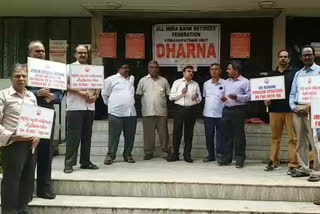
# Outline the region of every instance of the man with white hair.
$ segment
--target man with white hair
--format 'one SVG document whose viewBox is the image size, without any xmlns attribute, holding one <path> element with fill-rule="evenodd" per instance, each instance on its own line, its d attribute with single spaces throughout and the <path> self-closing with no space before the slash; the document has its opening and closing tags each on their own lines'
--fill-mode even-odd
<svg viewBox="0 0 320 214">
<path fill-rule="evenodd" d="M 54 199 L 56 195 L 52 193 L 52 187 L 51 174 L 52 164 L 53 144 L 53 140 L 55 123 L 53 123 L 51 135 L 51 139 L 41 139 L 37 152 L 36 158 L 37 170 L 37 196 L 41 198 L 48 199 Z M 27 88 L 36 96 L 37 100 L 39 106 L 47 108 L 54 110 L 54 104 L 60 104 L 63 95 L 61 90 L 47 88 L 29 87 Z M 28 47 L 29 51 L 29 57 L 44 60 L 45 58 L 45 49 L 43 43 L 39 41 L 31 41 Z"/>
</svg>

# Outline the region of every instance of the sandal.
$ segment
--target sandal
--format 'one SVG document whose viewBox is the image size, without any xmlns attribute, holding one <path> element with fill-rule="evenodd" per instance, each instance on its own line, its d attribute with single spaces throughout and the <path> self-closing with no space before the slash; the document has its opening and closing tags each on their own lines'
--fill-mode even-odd
<svg viewBox="0 0 320 214">
<path fill-rule="evenodd" d="M 320 179 L 319 175 L 311 175 L 308 179 L 309 182 L 316 182 L 320 181 Z"/>
<path fill-rule="evenodd" d="M 128 156 L 124 158 L 124 161 L 130 163 L 135 163 L 135 161 L 132 156 Z"/>
</svg>

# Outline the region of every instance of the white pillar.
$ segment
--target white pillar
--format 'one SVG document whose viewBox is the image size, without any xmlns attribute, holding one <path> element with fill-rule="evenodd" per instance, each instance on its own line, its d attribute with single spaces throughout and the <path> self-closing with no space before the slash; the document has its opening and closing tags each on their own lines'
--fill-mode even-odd
<svg viewBox="0 0 320 214">
<path fill-rule="evenodd" d="M 286 48 L 286 16 L 284 12 L 283 11 L 276 17 L 274 17 L 273 24 L 273 45 L 272 62 L 273 70 L 278 64 L 278 57 L 277 55 L 279 50 Z"/>
</svg>

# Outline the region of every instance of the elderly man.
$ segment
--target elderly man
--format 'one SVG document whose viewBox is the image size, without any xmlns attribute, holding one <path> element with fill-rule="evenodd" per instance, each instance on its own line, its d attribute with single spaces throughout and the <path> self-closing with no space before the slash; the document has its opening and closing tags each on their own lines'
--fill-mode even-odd
<svg viewBox="0 0 320 214">
<path fill-rule="evenodd" d="M 210 66 L 210 73 L 211 79 L 205 82 L 203 86 L 203 96 L 205 99 L 205 103 L 203 112 L 204 120 L 205 132 L 208 155 L 203 160 L 203 162 L 209 162 L 215 160 L 215 155 L 214 138 L 216 134 L 216 148 L 218 154 L 223 142 L 222 137 L 222 131 L 221 122 L 222 112 L 224 105 L 221 98 L 224 94 L 224 80 L 220 78 L 221 70 L 220 64 L 215 63 Z"/>
<path fill-rule="evenodd" d="M 193 135 L 193 132 L 196 119 L 196 109 L 202 98 L 199 86 L 197 82 L 193 81 L 194 70 L 192 66 L 186 66 L 183 70 L 183 78 L 179 79 L 174 82 L 170 92 L 169 99 L 174 101 L 176 105 L 176 114 L 174 118 L 173 143 L 173 152 L 171 156 L 166 161 L 171 162 L 179 160 L 179 151 L 182 135 L 183 127 L 184 129 L 184 141 L 185 145 L 183 154 L 185 162 L 192 163 L 193 161 L 191 155 Z"/>
<path fill-rule="evenodd" d="M 31 137 L 19 136 L 16 134 L 22 103 L 37 106 L 37 101 L 35 96 L 25 88 L 27 84 L 27 72 L 25 66 L 18 64 L 13 67 L 11 78 L 12 86 L 9 88 L 0 91 L 0 140 L 2 148 L 2 158 L 3 176 L 1 186 L 1 202 L 2 214 L 7 214 L 28 213 L 28 203 L 30 202 L 34 187 L 34 182 L 35 158 L 32 151 L 36 148 L 39 142 L 39 138 Z"/>
<path fill-rule="evenodd" d="M 239 61 L 231 61 L 227 66 L 227 71 L 229 78 L 225 82 L 225 90 L 224 95 L 221 99 L 225 105 L 222 115 L 222 123 L 224 140 L 224 144 L 219 156 L 218 157 L 218 165 L 227 165 L 232 162 L 233 152 L 234 150 L 236 162 L 236 168 L 241 168 L 244 166 L 244 162 L 246 158 L 246 141 L 244 128 L 245 124 L 244 123 L 246 116 L 247 104 L 250 99 L 250 81 L 241 75 L 241 66 Z"/>
<path fill-rule="evenodd" d="M 293 114 L 290 108 L 289 103 L 289 96 L 291 89 L 292 82 L 295 74 L 297 70 L 292 68 L 289 64 L 290 60 L 289 54 L 287 50 L 280 50 L 278 54 L 278 65 L 274 72 L 271 73 L 271 76 L 283 76 L 285 80 L 285 99 L 281 100 L 268 100 L 264 101 L 265 105 L 269 107 L 270 124 L 272 137 L 271 146 L 270 156 L 270 160 L 264 171 L 271 171 L 278 167 L 280 163 L 279 159 L 279 155 L 282 132 L 285 126 L 289 137 L 288 147 L 289 159 L 288 169 L 287 174 L 290 175 L 294 169 L 299 167 L 296 152 L 296 147 L 297 143 L 296 134 L 293 123 Z"/>
<path fill-rule="evenodd" d="M 169 157 L 170 151 L 168 147 L 169 143 L 169 139 L 167 121 L 167 97 L 170 92 L 170 86 L 167 80 L 159 75 L 159 67 L 157 61 L 150 61 L 148 65 L 148 75 L 144 77 L 139 81 L 137 89 L 136 94 L 142 96 L 141 102 L 142 106 L 142 115 L 144 138 L 144 151 L 145 153 L 144 160 L 148 160 L 152 159 L 155 151 L 155 129 L 159 133 L 160 145 L 163 152 L 167 153 L 166 158 Z"/>
<path fill-rule="evenodd" d="M 108 143 L 108 152 L 104 164 L 108 165 L 112 164 L 116 157 L 119 141 L 120 135 L 123 130 L 124 142 L 124 146 L 123 157 L 125 162 L 132 163 L 136 163 L 132 155 L 132 151 L 135 137 L 137 120 L 136 115 L 134 93 L 134 77 L 129 75 L 129 66 L 126 64 L 120 64 L 118 67 L 118 73 L 109 77 L 105 79 L 104 84 L 104 88 L 102 91 L 102 95 L 104 102 L 108 107 L 109 119 L 109 127 L 108 132 L 109 136 Z"/>
<path fill-rule="evenodd" d="M 319 174 L 320 167 L 319 158 L 319 152 L 320 148 L 313 138 L 313 131 L 311 128 L 311 124 L 308 118 L 308 114 L 310 113 L 310 106 L 308 103 L 307 105 L 298 103 L 299 88 L 297 83 L 299 77 L 308 76 L 319 75 L 320 70 L 320 66 L 314 63 L 315 55 L 315 49 L 311 46 L 302 46 L 300 54 L 300 58 L 304 65 L 304 67 L 295 74 L 292 84 L 291 91 L 289 99 L 289 103 L 290 107 L 294 114 L 293 117 L 293 121 L 297 136 L 297 146 L 296 150 L 299 163 L 301 167 L 294 170 L 291 174 L 292 177 L 309 177 L 308 181 L 320 181 Z M 309 165 L 309 143 L 311 143 L 314 160 L 313 172 L 310 177 Z"/>
<path fill-rule="evenodd" d="M 67 128 L 66 150 L 65 159 L 65 164 L 64 173 L 73 173 L 73 168 L 77 163 L 77 158 L 78 148 L 81 140 L 80 159 L 80 168 L 94 170 L 98 169 L 98 166 L 94 164 L 90 161 L 91 137 L 92 137 L 92 127 L 94 119 L 95 106 L 95 102 L 99 96 L 100 90 L 82 90 L 74 89 L 70 88 L 68 81 L 67 96 L 67 108 L 66 112 Z M 75 50 L 76 51 L 75 56 L 77 60 L 74 64 L 87 64 L 88 60 L 88 49 L 82 45 L 78 45 Z"/>
<path fill-rule="evenodd" d="M 50 139 L 41 139 L 37 152 L 36 160 L 37 168 L 37 196 L 41 198 L 48 199 L 54 199 L 56 195 L 52 193 L 51 169 L 52 167 L 53 142 L 54 132 L 54 123 L 53 125 Z M 28 87 L 28 90 L 32 91 L 36 97 L 39 106 L 55 110 L 54 109 L 54 104 L 60 103 L 62 98 L 62 91 L 60 90 L 45 88 Z M 40 59 L 45 59 L 45 49 L 43 44 L 39 41 L 33 41 L 28 45 L 29 51 L 29 57 Z"/>
</svg>

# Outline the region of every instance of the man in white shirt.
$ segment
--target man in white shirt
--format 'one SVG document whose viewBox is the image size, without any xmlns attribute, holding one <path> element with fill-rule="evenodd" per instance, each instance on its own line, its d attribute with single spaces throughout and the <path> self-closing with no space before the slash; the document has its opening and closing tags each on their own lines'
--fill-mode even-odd
<svg viewBox="0 0 320 214">
<path fill-rule="evenodd" d="M 92 127 L 94 119 L 95 102 L 99 96 L 100 90 L 85 90 L 71 89 L 68 84 L 67 95 L 67 110 L 66 114 L 67 126 L 66 152 L 65 157 L 65 166 L 64 173 L 73 173 L 73 168 L 77 163 L 77 158 L 78 148 L 81 140 L 80 159 L 80 168 L 85 169 L 90 169 L 94 170 L 99 168 L 90 161 L 91 138 L 92 134 Z M 74 64 L 87 64 L 88 58 L 88 49 L 82 45 L 77 46 L 75 56 L 77 60 Z"/>
<path fill-rule="evenodd" d="M 104 164 L 108 165 L 112 164 L 116 157 L 119 141 L 120 135 L 123 130 L 124 136 L 124 146 L 123 157 L 125 162 L 132 163 L 136 162 L 132 156 L 132 151 L 135 137 L 137 120 L 136 115 L 134 93 L 134 77 L 129 75 L 129 66 L 126 64 L 121 64 L 118 68 L 118 73 L 109 77 L 104 80 L 104 87 L 102 91 L 102 96 L 104 103 L 108 106 L 109 122 L 109 127 L 108 132 L 109 136 L 108 143 L 108 152 Z"/>
<path fill-rule="evenodd" d="M 185 144 L 183 156 L 185 161 L 191 164 L 193 161 L 191 157 L 192 142 L 194 125 L 196 120 L 196 106 L 200 103 L 202 98 L 199 86 L 197 82 L 193 81 L 194 70 L 192 66 L 186 66 L 183 70 L 183 78 L 179 79 L 174 82 L 170 92 L 169 99 L 174 101 L 176 105 L 176 113 L 174 119 L 173 142 L 173 152 L 171 156 L 166 161 L 171 162 L 179 160 L 179 149 L 181 141 L 182 135 L 182 130 L 184 127 L 184 142 Z"/>
<path fill-rule="evenodd" d="M 11 79 L 12 86 L 6 89 L 0 91 L 0 140 L 2 148 L 1 152 L 2 166 L 3 172 L 1 186 L 1 214 L 28 213 L 28 204 L 32 198 L 32 194 L 34 189 L 35 163 L 35 156 L 33 152 L 37 147 L 40 140 L 39 138 L 33 137 L 20 136 L 15 133 L 18 125 L 22 103 L 37 106 L 37 100 L 33 93 L 29 91 L 25 88 L 27 84 L 27 72 L 25 66 L 18 64 L 13 67 Z"/>
<path fill-rule="evenodd" d="M 159 64 L 155 61 L 150 61 L 148 64 L 148 75 L 144 77 L 139 81 L 137 89 L 136 94 L 141 96 L 143 129 L 144 135 L 144 151 L 145 153 L 144 160 L 148 160 L 152 159 L 154 154 L 155 148 L 155 129 L 159 133 L 160 145 L 163 152 L 167 153 L 166 158 L 168 158 L 170 153 L 171 153 L 168 147 L 169 143 L 169 139 L 167 121 L 167 97 L 170 92 L 170 86 L 167 80 L 159 75 Z"/>
<path fill-rule="evenodd" d="M 215 63 L 210 66 L 210 73 L 211 79 L 205 82 L 203 86 L 203 96 L 205 99 L 205 103 L 203 113 L 206 139 L 206 143 L 208 154 L 208 156 L 203 159 L 203 162 L 215 161 L 215 153 L 214 138 L 216 133 L 216 143 L 217 155 L 219 155 L 219 149 L 221 148 L 222 138 L 222 128 L 221 124 L 222 112 L 224 105 L 221 98 L 224 94 L 224 80 L 220 78 L 221 70 L 220 64 Z"/>
</svg>

